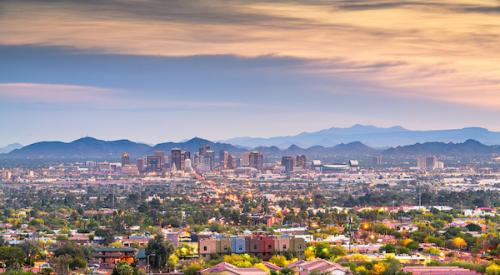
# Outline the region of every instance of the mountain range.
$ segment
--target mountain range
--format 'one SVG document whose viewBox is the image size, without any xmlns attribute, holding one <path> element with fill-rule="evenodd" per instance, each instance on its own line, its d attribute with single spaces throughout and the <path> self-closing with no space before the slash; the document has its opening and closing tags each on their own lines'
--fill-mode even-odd
<svg viewBox="0 0 500 275">
<path fill-rule="evenodd" d="M 143 143 L 139 143 L 128 140 L 105 141 L 90 137 L 84 137 L 71 142 L 49 141 L 38 142 L 12 151 L 7 154 L 0 155 L 5 158 L 51 159 L 120 159 L 122 152 L 128 152 L 131 156 L 135 158 L 152 154 L 156 151 L 160 150 L 168 152 L 174 148 L 180 148 L 192 152 L 198 151 L 199 148 L 206 144 L 216 151 L 223 150 L 227 150 L 233 152 L 242 152 L 244 149 L 225 143 L 213 142 L 196 137 L 184 142 L 170 142 L 162 143 L 152 146 Z"/>
<path fill-rule="evenodd" d="M 333 146 L 342 143 L 348 143 L 358 141 L 369 146 L 377 148 L 385 148 L 418 143 L 433 142 L 447 142 L 459 143 L 468 139 L 472 139 L 488 145 L 500 144 L 500 132 L 494 132 L 484 128 L 476 127 L 471 127 L 459 129 L 437 130 L 411 130 L 398 126 L 385 128 L 368 125 L 363 125 L 358 124 L 347 128 L 337 128 L 335 127 L 314 132 L 304 132 L 296 135 L 288 136 L 279 136 L 266 138 L 256 137 L 238 137 L 225 140 L 223 142 L 251 148 L 261 146 L 276 146 L 283 149 L 288 147 L 294 144 L 301 147 L 308 147 L 317 145 L 326 146 Z"/>
<path fill-rule="evenodd" d="M 209 145 L 215 152 L 226 150 L 237 155 L 250 149 L 219 142 L 214 142 L 196 137 L 183 142 L 170 142 L 162 143 L 152 146 L 127 140 L 105 141 L 90 137 L 86 137 L 68 143 L 56 141 L 52 142 L 38 142 L 12 151 L 6 154 L 0 154 L 0 158 L 37 159 L 119 159 L 123 151 L 127 152 L 134 158 L 148 155 L 160 150 L 168 153 L 174 148 L 179 148 L 194 153 L 204 145 Z M 420 155 L 434 155 L 467 157 L 474 156 L 488 156 L 500 154 L 500 145 L 486 145 L 475 140 L 470 139 L 460 143 L 429 142 L 393 147 L 386 149 L 376 149 L 368 146 L 359 141 L 328 146 L 317 145 L 305 148 L 293 145 L 281 150 L 278 146 L 261 146 L 251 149 L 260 151 L 267 157 L 280 157 L 284 155 L 295 155 L 304 154 L 310 159 L 331 159 L 337 157 L 351 158 L 381 155 L 395 157 L 410 157 Z"/>
</svg>

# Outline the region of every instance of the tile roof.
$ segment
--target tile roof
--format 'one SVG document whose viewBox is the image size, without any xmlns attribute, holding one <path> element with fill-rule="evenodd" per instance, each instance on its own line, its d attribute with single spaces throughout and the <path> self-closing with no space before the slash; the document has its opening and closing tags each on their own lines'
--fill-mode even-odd
<svg viewBox="0 0 500 275">
<path fill-rule="evenodd" d="M 205 274 L 218 273 L 225 272 L 233 274 L 242 275 L 268 275 L 266 274 L 268 273 L 263 270 L 256 268 L 250 267 L 252 268 L 240 268 L 228 263 L 224 262 L 223 262 L 211 267 L 200 271 L 201 274 Z"/>
</svg>

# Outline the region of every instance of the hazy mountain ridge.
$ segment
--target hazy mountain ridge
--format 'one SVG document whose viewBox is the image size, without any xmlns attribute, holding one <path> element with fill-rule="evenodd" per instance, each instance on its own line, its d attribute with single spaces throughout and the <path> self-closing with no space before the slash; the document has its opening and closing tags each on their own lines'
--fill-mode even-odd
<svg viewBox="0 0 500 275">
<path fill-rule="evenodd" d="M 453 156 L 462 155 L 466 156 L 500 154 L 500 146 L 496 145 L 491 145 L 491 146 L 483 144 L 475 140 L 469 139 L 462 143 L 451 143 L 435 142 L 419 143 L 412 145 L 394 147 L 383 151 L 383 154 L 388 155 L 405 155 L 409 156 L 422 155 L 440 155 Z"/>
<path fill-rule="evenodd" d="M 127 140 L 106 141 L 100 140 L 90 137 L 85 137 L 68 143 L 57 141 L 46 141 L 34 143 L 13 151 L 6 155 L 10 157 L 39 159 L 42 158 L 47 158 L 51 159 L 56 158 L 77 158 L 115 158 L 120 156 L 122 152 L 128 152 L 133 155 L 141 155 L 146 153 L 152 148 L 148 145 Z"/>
<path fill-rule="evenodd" d="M 385 128 L 367 125 L 357 125 L 346 128 L 337 128 L 335 127 L 314 132 L 305 132 L 291 136 L 281 136 L 266 138 L 240 137 L 229 139 L 224 141 L 232 144 L 249 147 L 266 146 L 277 146 L 284 149 L 293 144 L 303 147 L 308 147 L 316 145 L 327 146 L 333 146 L 337 144 L 358 141 L 369 146 L 374 147 L 383 148 L 429 142 L 450 142 L 459 143 L 471 138 L 487 145 L 500 144 L 500 132 L 494 132 L 484 128 L 476 127 L 469 127 L 460 129 L 438 130 L 409 130 L 399 126 Z"/>
<path fill-rule="evenodd" d="M 127 140 L 105 141 L 90 137 L 86 137 L 71 142 L 49 141 L 38 142 L 15 150 L 7 154 L 1 155 L 6 158 L 59 159 L 86 159 L 90 158 L 107 159 L 116 159 L 120 158 L 123 152 L 128 152 L 134 158 L 152 154 L 156 151 L 161 150 L 168 152 L 174 148 L 180 148 L 192 152 L 196 152 L 201 147 L 206 144 L 216 151 L 223 150 L 227 150 L 233 152 L 239 152 L 245 150 L 238 147 L 224 143 L 214 142 L 196 137 L 184 142 L 170 142 L 162 143 L 152 146 Z"/>
<path fill-rule="evenodd" d="M 23 146 L 22 144 L 18 143 L 12 143 L 0 148 L 0 154 L 7 153 L 8 153 L 16 149 L 22 148 Z"/>
<path fill-rule="evenodd" d="M 174 148 L 179 148 L 194 153 L 204 145 L 208 145 L 217 153 L 221 150 L 226 150 L 237 155 L 245 151 L 252 150 L 260 151 L 266 156 L 280 157 L 286 155 L 305 155 L 309 158 L 328 158 L 334 156 L 339 156 L 352 158 L 381 155 L 403 157 L 422 155 L 469 156 L 500 154 L 500 145 L 486 145 L 471 139 L 461 143 L 428 142 L 394 147 L 387 149 L 376 149 L 368 146 L 359 141 L 347 143 L 343 143 L 328 147 L 319 145 L 304 148 L 297 145 L 292 145 L 285 149 L 281 149 L 275 146 L 262 146 L 251 149 L 243 148 L 226 143 L 216 142 L 196 137 L 183 142 L 170 142 L 162 143 L 152 146 L 127 140 L 105 141 L 89 137 L 85 137 L 71 142 L 47 141 L 38 142 L 13 151 L 7 154 L 2 154 L 1 158 L 46 159 L 119 159 L 123 151 L 128 153 L 134 158 L 148 155 L 163 149 L 167 154 Z"/>
</svg>

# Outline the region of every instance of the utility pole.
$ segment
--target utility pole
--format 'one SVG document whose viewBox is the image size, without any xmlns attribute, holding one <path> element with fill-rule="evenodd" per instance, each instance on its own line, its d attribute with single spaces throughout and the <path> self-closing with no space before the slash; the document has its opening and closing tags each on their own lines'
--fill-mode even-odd
<svg viewBox="0 0 500 275">
<path fill-rule="evenodd" d="M 351 243 L 353 239 L 352 232 L 352 216 L 348 216 L 347 221 L 347 225 L 349 240 L 348 248 L 349 254 L 351 251 Z"/>
<path fill-rule="evenodd" d="M 421 184 L 419 180 L 417 185 L 418 191 L 418 206 L 420 207 L 422 206 L 421 197 Z"/>
<path fill-rule="evenodd" d="M 147 255 L 147 264 L 148 274 L 152 274 L 150 263 L 150 256 L 154 256 L 156 260 L 156 255 L 157 254 L 152 253 L 154 254 Z M 155 265 L 156 263 L 156 262 L 155 260 Z"/>
</svg>

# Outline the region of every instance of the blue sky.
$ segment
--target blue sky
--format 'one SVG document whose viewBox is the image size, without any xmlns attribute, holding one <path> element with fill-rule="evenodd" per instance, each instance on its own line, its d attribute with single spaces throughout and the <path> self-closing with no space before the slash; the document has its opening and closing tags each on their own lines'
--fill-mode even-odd
<svg viewBox="0 0 500 275">
<path fill-rule="evenodd" d="M 382 126 L 400 125 L 412 129 L 436 129 L 478 126 L 499 130 L 500 104 L 500 55 L 496 49 L 500 31 L 495 2 L 459 1 L 454 6 L 438 1 L 391 2 L 387 1 L 359 1 L 354 5 L 348 1 L 269 2 L 223 1 L 89 1 L 84 4 L 61 0 L 57 1 L 4 1 L 0 5 L 0 44 L 0 145 L 16 142 L 25 144 L 41 140 L 72 140 L 86 135 L 104 139 L 124 138 L 151 143 L 184 139 L 197 136 L 213 139 L 223 139 L 238 136 L 267 136 L 292 134 L 336 126 L 348 126 L 358 123 Z M 444 27 L 443 23 L 453 23 L 453 27 Z M 418 18 L 430 18 L 424 23 Z"/>
</svg>

